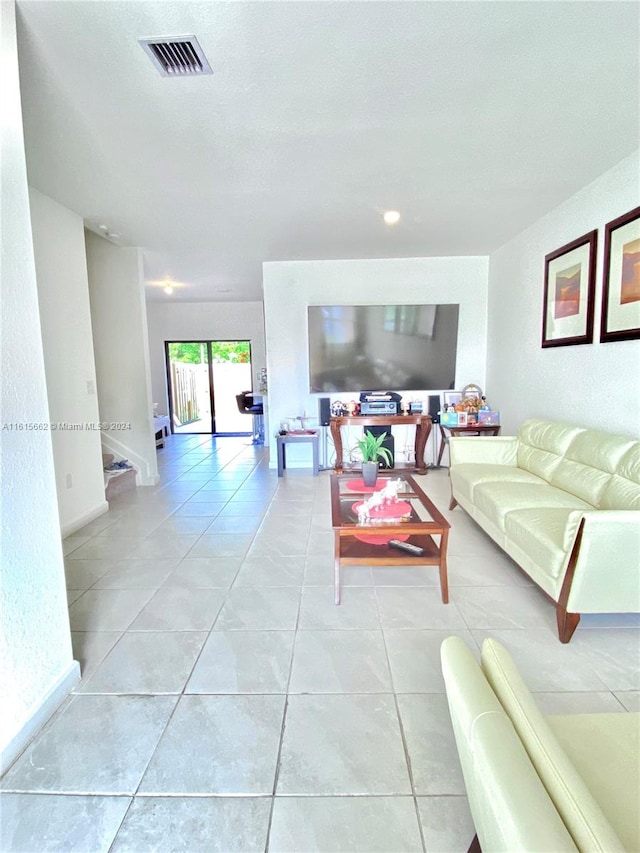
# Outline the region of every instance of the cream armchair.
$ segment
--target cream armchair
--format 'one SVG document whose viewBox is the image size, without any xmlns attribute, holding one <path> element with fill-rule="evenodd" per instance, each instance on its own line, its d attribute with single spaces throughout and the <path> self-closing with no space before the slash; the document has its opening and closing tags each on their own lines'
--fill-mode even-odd
<svg viewBox="0 0 640 853">
<path fill-rule="evenodd" d="M 461 638 L 449 637 L 441 646 L 441 658 L 448 702 L 471 811 L 477 834 L 469 850 L 481 849 L 483 853 L 518 853 L 579 851 L 609 853 L 640 850 L 640 713 L 614 713 L 543 716 L 506 650 L 492 638 L 482 645 L 481 666 Z"/>
</svg>

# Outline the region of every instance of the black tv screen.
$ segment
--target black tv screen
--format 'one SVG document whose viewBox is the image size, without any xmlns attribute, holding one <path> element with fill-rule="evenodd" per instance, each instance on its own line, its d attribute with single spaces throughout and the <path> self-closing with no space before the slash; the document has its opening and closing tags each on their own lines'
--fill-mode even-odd
<svg viewBox="0 0 640 853">
<path fill-rule="evenodd" d="M 309 367 L 311 392 L 354 392 L 362 390 L 399 390 L 414 391 L 451 389 L 455 387 L 455 378 L 459 309 L 459 304 L 308 306 Z"/>
</svg>

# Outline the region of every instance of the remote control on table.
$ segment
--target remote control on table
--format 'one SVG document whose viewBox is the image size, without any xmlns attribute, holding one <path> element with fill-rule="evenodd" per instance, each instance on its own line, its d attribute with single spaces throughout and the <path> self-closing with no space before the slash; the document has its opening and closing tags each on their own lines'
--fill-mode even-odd
<svg viewBox="0 0 640 853">
<path fill-rule="evenodd" d="M 419 556 L 424 554 L 424 549 L 418 546 L 412 544 L 408 542 L 392 539 L 387 543 L 391 546 L 398 549 L 403 550 L 415 556 Z"/>
</svg>

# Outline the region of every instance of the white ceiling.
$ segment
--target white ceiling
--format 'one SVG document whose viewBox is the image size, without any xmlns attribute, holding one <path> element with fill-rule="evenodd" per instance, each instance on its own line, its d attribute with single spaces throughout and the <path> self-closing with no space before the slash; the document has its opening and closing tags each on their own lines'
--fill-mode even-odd
<svg viewBox="0 0 640 853">
<path fill-rule="evenodd" d="M 18 0 L 20 59 L 29 183 L 81 215 L 90 226 L 102 223 L 122 235 L 122 244 L 143 246 L 147 282 L 170 278 L 182 284 L 171 299 L 235 301 L 262 299 L 261 262 L 273 260 L 406 257 L 487 254 L 639 146 L 639 5 L 634 2 L 310 2 L 117 2 Z M 196 34 L 213 69 L 213 76 L 177 79 L 161 77 L 136 41 L 141 37 Z M 391 207 L 403 215 L 394 229 L 384 225 L 380 214 Z M 168 300 L 160 287 L 148 284 L 148 298 Z"/>
</svg>

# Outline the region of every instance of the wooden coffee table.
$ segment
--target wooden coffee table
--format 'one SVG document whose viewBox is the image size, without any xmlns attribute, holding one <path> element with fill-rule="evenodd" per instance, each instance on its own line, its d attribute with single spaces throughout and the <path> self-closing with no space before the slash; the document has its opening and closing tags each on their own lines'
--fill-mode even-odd
<svg viewBox="0 0 640 853">
<path fill-rule="evenodd" d="M 340 571 L 341 565 L 383 565 L 390 566 L 431 565 L 438 566 L 442 601 L 448 604 L 448 585 L 446 555 L 450 524 L 409 474 L 402 472 L 379 474 L 377 487 L 383 486 L 388 480 L 401 479 L 403 483 L 398 495 L 400 503 L 399 512 L 406 512 L 401 518 L 375 518 L 359 524 L 356 505 L 370 496 L 373 491 L 365 488 L 359 471 L 351 474 L 331 475 L 331 493 L 332 523 L 335 540 L 335 604 L 341 604 Z M 423 554 L 415 555 L 388 545 L 389 539 L 402 539 L 423 549 Z"/>
</svg>

